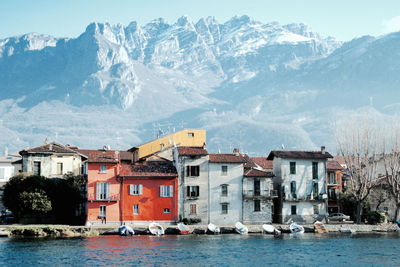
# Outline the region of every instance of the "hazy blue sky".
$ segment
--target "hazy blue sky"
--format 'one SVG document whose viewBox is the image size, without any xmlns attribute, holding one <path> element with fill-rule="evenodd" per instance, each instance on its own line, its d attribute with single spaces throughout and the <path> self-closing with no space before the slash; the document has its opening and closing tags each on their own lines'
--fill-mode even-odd
<svg viewBox="0 0 400 267">
<path fill-rule="evenodd" d="M 0 38 L 18 35 L 30 32 L 35 32 L 48 34 L 58 37 L 75 37 L 82 33 L 90 22 L 105 22 L 127 24 L 132 21 L 137 21 L 140 25 L 144 25 L 153 19 L 163 17 L 172 24 L 181 16 L 186 14 L 195 21 L 202 17 L 213 16 L 221 23 L 236 15 L 246 15 L 263 22 L 277 21 L 283 24 L 295 22 L 302 22 L 308 24 L 314 30 L 325 36 L 331 35 L 341 40 L 349 40 L 353 38 L 368 34 L 377 36 L 390 31 L 400 30 L 400 0 L 337 0 L 333 1 L 323 0 L 203 0 L 196 1 L 186 0 L 67 0 L 0 0 Z"/>
</svg>

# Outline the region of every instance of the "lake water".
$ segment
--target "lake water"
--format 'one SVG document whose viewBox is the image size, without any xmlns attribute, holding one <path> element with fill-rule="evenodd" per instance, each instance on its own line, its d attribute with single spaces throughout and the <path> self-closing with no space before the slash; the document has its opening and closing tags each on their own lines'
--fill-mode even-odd
<svg viewBox="0 0 400 267">
<path fill-rule="evenodd" d="M 156 265 L 160 266 L 236 266 L 240 265 L 263 266 L 273 265 L 288 266 L 400 266 L 400 233 L 380 234 L 356 234 L 350 235 L 329 233 L 324 235 L 312 234 L 305 234 L 301 236 L 292 236 L 287 234 L 280 238 L 274 238 L 270 236 L 258 234 L 252 234 L 245 236 L 230 234 L 215 236 L 202 235 L 198 236 L 191 235 L 183 236 L 168 235 L 159 237 L 142 235 L 130 237 L 104 236 L 75 239 L 20 239 L 0 238 L 0 266 L 41 266 L 45 265 L 58 266 L 97 266 L 101 265 L 148 266 Z"/>
</svg>

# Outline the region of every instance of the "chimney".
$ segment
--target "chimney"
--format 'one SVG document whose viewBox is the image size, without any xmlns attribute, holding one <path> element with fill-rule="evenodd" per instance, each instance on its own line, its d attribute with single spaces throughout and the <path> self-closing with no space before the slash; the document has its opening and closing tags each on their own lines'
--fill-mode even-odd
<svg viewBox="0 0 400 267">
<path fill-rule="evenodd" d="M 48 138 L 46 136 L 45 143 L 46 144 L 48 144 Z"/>
<path fill-rule="evenodd" d="M 52 151 L 52 147 L 53 147 L 51 143 L 49 146 L 49 150 Z"/>
<path fill-rule="evenodd" d="M 325 154 L 326 150 L 325 146 L 321 146 L 321 153 L 324 154 Z"/>
<path fill-rule="evenodd" d="M 203 149 L 207 149 L 206 143 L 204 141 L 203 145 Z"/>
<path fill-rule="evenodd" d="M 5 153 L 4 156 L 7 157 L 8 155 L 8 148 L 6 145 L 5 149 Z"/>
<path fill-rule="evenodd" d="M 237 157 L 239 154 L 239 148 L 234 148 L 233 152 Z"/>
</svg>

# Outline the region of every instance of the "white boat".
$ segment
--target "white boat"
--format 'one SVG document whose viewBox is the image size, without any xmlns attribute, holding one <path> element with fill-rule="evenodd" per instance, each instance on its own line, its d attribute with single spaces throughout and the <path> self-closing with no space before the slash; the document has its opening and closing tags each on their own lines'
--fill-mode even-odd
<svg viewBox="0 0 400 267">
<path fill-rule="evenodd" d="M 208 225 L 208 229 L 210 233 L 215 234 L 219 234 L 220 232 L 220 228 L 217 226 L 211 223 L 209 224 Z"/>
<path fill-rule="evenodd" d="M 263 231 L 264 231 L 269 234 L 278 235 L 282 234 L 281 233 L 281 231 L 277 230 L 274 226 L 266 224 L 264 224 L 262 225 Z"/>
<path fill-rule="evenodd" d="M 151 222 L 153 223 L 150 223 L 148 228 L 150 232 L 152 235 L 156 235 L 159 236 L 164 234 L 164 230 L 162 226 L 159 224 L 155 222 Z"/>
<path fill-rule="evenodd" d="M 248 232 L 248 228 L 246 226 L 239 222 L 238 221 L 235 225 L 235 231 L 240 234 L 247 234 Z"/>
<path fill-rule="evenodd" d="M 126 225 L 123 225 L 119 227 L 119 234 L 122 236 L 134 235 L 134 231 L 131 227 Z"/>
<path fill-rule="evenodd" d="M 355 231 L 355 230 L 347 228 L 342 228 L 341 227 L 340 232 L 345 233 L 354 233 Z"/>
<path fill-rule="evenodd" d="M 297 233 L 295 234 L 299 233 L 298 234 L 304 233 L 304 227 L 302 227 L 302 226 L 295 223 L 292 223 L 289 228 L 291 233 Z"/>
<path fill-rule="evenodd" d="M 177 224 L 179 231 L 180 229 L 180 234 L 189 234 L 190 232 L 190 228 L 186 225 L 183 223 L 178 223 L 178 226 Z"/>
</svg>

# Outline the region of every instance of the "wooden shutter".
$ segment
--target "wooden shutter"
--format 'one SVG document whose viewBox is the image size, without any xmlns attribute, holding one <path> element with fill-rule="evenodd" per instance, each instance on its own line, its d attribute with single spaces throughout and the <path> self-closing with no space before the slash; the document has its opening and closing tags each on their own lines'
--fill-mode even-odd
<svg viewBox="0 0 400 267">
<path fill-rule="evenodd" d="M 129 195 L 133 195 L 134 185 L 129 185 Z"/>
<path fill-rule="evenodd" d="M 139 184 L 138 188 L 139 186 L 139 195 L 142 195 L 143 193 L 143 185 L 141 184 Z"/>
<path fill-rule="evenodd" d="M 173 187 L 171 184 L 170 189 L 170 197 L 173 197 Z"/>
<path fill-rule="evenodd" d="M 190 176 L 190 166 L 186 166 L 186 176 Z"/>
<path fill-rule="evenodd" d="M 200 195 L 199 186 L 196 186 L 197 190 L 197 196 L 199 196 Z"/>
<path fill-rule="evenodd" d="M 100 199 L 100 188 L 101 184 L 100 183 L 96 183 L 96 198 L 97 200 Z"/>
<path fill-rule="evenodd" d="M 110 198 L 110 183 L 107 183 L 105 184 L 106 188 L 106 198 Z"/>
<path fill-rule="evenodd" d="M 164 197 L 164 186 L 160 186 L 160 197 Z"/>
<path fill-rule="evenodd" d="M 187 196 L 188 197 L 190 197 L 190 186 L 186 186 Z"/>
</svg>

